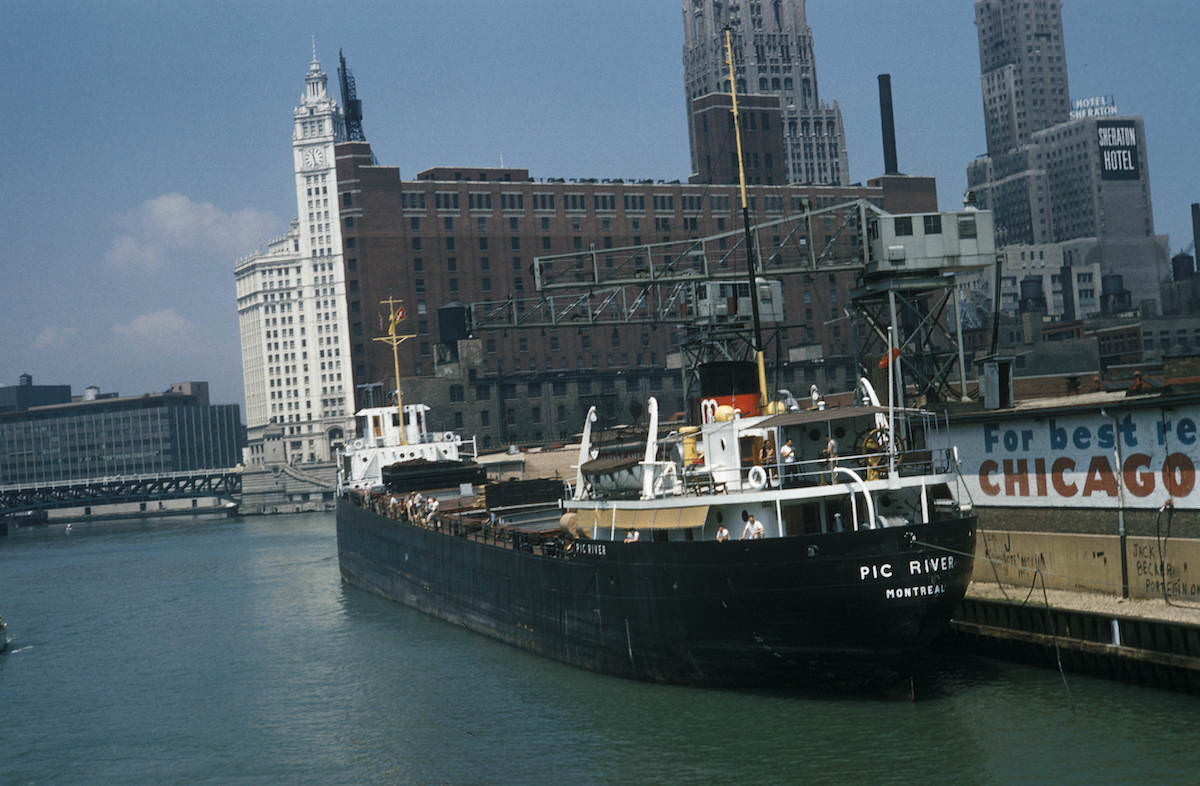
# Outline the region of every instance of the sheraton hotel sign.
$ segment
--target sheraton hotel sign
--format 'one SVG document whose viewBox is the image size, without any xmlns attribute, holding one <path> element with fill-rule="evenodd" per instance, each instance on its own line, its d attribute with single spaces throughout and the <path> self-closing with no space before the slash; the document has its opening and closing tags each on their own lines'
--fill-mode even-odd
<svg viewBox="0 0 1200 786">
<path fill-rule="evenodd" d="M 1102 180 L 1130 180 L 1139 178 L 1139 161 L 1136 124 L 1132 121 L 1123 120 L 1119 121 L 1097 121 L 1097 139 L 1099 147 Z"/>
</svg>

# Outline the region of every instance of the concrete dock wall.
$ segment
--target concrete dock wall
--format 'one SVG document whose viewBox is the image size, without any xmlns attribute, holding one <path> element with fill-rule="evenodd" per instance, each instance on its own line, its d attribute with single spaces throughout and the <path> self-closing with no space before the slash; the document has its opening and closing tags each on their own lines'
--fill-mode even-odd
<svg viewBox="0 0 1200 786">
<path fill-rule="evenodd" d="M 1030 532 L 980 529 L 977 537 L 973 581 L 1028 587 L 1033 581 L 1035 570 L 1041 570 L 1047 588 L 1121 595 L 1122 589 L 1121 539 L 1115 535 Z M 1130 598 L 1163 598 L 1164 581 L 1168 598 L 1184 600 L 1200 600 L 1200 539 L 1129 536 L 1125 544 L 1126 569 Z"/>
</svg>

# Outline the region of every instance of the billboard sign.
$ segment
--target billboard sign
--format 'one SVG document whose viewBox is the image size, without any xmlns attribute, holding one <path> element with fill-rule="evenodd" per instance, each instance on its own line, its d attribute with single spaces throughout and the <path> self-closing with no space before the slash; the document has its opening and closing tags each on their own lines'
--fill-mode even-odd
<svg viewBox="0 0 1200 786">
<path fill-rule="evenodd" d="M 1200 491 L 1197 487 L 1196 469 L 1200 462 L 1200 406 L 1184 406 L 1177 409 L 1124 410 L 1109 417 L 1098 414 L 1013 418 L 988 423 L 952 424 L 950 442 L 958 445 L 960 472 L 975 504 L 980 506 L 1113 509 L 1122 503 L 1127 509 L 1157 509 L 1170 498 L 1179 509 L 1200 510 Z"/>
<path fill-rule="evenodd" d="M 1137 131 L 1136 122 L 1128 120 L 1102 120 L 1097 122 L 1097 133 L 1100 157 L 1102 180 L 1134 180 L 1140 177 Z"/>
<path fill-rule="evenodd" d="M 1106 95 L 1075 99 L 1072 103 L 1070 118 L 1075 119 L 1086 117 L 1098 117 L 1113 116 L 1118 114 L 1118 109 L 1113 95 Z"/>
</svg>

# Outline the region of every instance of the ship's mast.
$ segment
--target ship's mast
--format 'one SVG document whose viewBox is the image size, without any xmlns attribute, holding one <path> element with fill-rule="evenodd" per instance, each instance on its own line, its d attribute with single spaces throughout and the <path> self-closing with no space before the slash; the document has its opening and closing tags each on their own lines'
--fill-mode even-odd
<svg viewBox="0 0 1200 786">
<path fill-rule="evenodd" d="M 736 89 L 736 76 L 733 63 L 730 27 L 725 27 L 726 62 L 729 70 L 731 99 L 738 162 L 740 195 L 744 226 L 749 293 L 752 308 L 753 326 L 753 346 L 755 350 L 759 384 L 760 406 L 765 413 L 768 401 L 765 372 L 765 365 L 761 333 L 761 327 L 756 276 L 756 252 L 751 231 L 740 132 L 740 128 Z"/>
<path fill-rule="evenodd" d="M 406 433 L 402 404 L 402 397 L 400 385 L 400 373 L 398 359 L 398 345 L 408 339 L 415 337 L 415 334 L 398 334 L 396 329 L 398 324 L 405 319 L 406 313 L 402 300 L 389 298 L 380 302 L 388 307 L 389 319 L 388 335 L 380 337 L 376 337 L 372 340 L 389 344 L 393 350 L 393 355 L 396 387 L 397 409 L 399 417 L 401 444 L 407 446 Z"/>
</svg>

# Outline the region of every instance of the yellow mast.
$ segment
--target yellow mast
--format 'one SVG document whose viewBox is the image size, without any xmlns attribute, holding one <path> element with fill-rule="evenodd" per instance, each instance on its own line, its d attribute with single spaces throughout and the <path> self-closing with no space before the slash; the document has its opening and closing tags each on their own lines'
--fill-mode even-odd
<svg viewBox="0 0 1200 786">
<path fill-rule="evenodd" d="M 750 231 L 748 204 L 741 140 L 736 88 L 736 77 L 733 62 L 730 28 L 725 27 L 726 64 L 729 70 L 731 99 L 737 152 L 741 205 L 743 214 L 749 283 L 749 292 L 752 308 L 754 335 L 754 345 L 757 367 L 761 410 L 765 414 L 768 404 L 764 356 L 762 345 L 757 283 L 754 256 L 754 248 Z"/>
<path fill-rule="evenodd" d="M 397 402 L 397 409 L 399 418 L 401 441 L 402 446 L 407 444 L 402 405 L 402 396 L 400 386 L 400 373 L 398 359 L 398 345 L 408 339 L 415 337 L 415 334 L 399 335 L 396 331 L 397 324 L 405 319 L 406 315 L 402 300 L 389 298 L 380 302 L 389 308 L 389 319 L 388 336 L 376 337 L 372 340 L 383 342 L 391 345 L 393 352 Z"/>
</svg>

